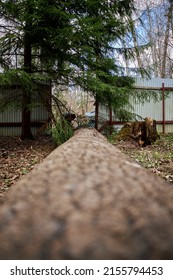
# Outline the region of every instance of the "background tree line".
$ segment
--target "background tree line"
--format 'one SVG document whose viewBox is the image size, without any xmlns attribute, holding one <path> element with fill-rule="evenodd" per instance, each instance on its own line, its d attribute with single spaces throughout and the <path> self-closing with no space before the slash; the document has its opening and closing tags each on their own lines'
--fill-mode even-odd
<svg viewBox="0 0 173 280">
<path fill-rule="evenodd" d="M 143 69 L 147 70 L 151 76 L 155 77 L 168 78 L 173 78 L 173 11 L 173 0 L 149 0 L 141 2 L 142 1 L 135 0 L 134 4 L 136 8 L 135 13 L 131 14 L 129 19 L 129 23 L 131 30 L 129 37 L 125 36 L 125 43 L 127 47 L 134 48 L 136 59 L 132 61 L 126 57 L 123 65 L 127 68 L 127 73 L 131 73 L 130 66 Z"/>
</svg>

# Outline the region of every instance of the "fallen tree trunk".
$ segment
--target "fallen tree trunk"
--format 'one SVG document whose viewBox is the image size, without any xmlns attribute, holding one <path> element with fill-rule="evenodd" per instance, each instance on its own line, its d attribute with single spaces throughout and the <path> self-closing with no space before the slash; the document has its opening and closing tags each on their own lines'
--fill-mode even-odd
<svg viewBox="0 0 173 280">
<path fill-rule="evenodd" d="M 173 187 L 130 160 L 112 145 L 108 143 L 106 139 L 94 129 L 80 129 L 77 134 L 50 154 L 42 163 L 23 179 L 18 182 L 9 193 L 7 201 L 0 207 L 0 259 L 173 259 L 173 253 Z"/>
</svg>

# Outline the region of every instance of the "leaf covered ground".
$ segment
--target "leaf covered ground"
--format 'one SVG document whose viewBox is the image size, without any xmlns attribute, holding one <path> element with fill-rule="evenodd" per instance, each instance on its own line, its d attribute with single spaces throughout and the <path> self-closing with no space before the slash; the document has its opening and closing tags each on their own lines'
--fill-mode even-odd
<svg viewBox="0 0 173 280">
<path fill-rule="evenodd" d="M 18 180 L 29 172 L 47 156 L 54 148 L 54 144 L 49 136 L 40 137 L 33 140 L 29 140 L 21 141 L 19 137 L 6 137 L 0 136 L 0 200 L 4 197 L 9 188 L 13 186 Z"/>
<path fill-rule="evenodd" d="M 144 147 L 140 147 L 136 142 L 132 140 L 130 141 L 116 141 L 116 137 L 112 137 L 111 139 L 111 143 L 121 150 L 141 165 L 157 175 L 158 175 L 168 182 L 173 184 L 173 134 L 167 134 L 165 135 L 160 135 L 160 139 L 159 139 L 153 144 L 149 146 Z"/>
</svg>

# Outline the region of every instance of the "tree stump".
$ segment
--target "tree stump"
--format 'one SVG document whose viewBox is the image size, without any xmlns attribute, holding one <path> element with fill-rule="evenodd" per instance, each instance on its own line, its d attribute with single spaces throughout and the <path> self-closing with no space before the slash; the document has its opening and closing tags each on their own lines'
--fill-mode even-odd
<svg viewBox="0 0 173 280">
<path fill-rule="evenodd" d="M 140 146 L 145 146 L 150 145 L 156 141 L 159 137 L 159 135 L 156 128 L 156 121 L 153 119 L 148 117 L 141 121 L 129 122 L 125 124 L 118 134 L 118 140 L 128 140 L 133 139 L 138 142 Z"/>
</svg>

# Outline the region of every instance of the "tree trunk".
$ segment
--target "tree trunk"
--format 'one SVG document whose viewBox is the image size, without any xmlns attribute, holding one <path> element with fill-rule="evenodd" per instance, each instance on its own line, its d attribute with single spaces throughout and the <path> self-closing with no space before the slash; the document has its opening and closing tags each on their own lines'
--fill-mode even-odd
<svg viewBox="0 0 173 280">
<path fill-rule="evenodd" d="M 168 45 L 170 30 L 171 21 L 172 17 L 172 4 L 169 8 L 167 17 L 167 21 L 165 35 L 163 49 L 163 56 L 162 63 L 161 74 L 161 78 L 165 78 L 166 76 L 166 67 L 167 65 Z"/>
<path fill-rule="evenodd" d="M 147 4 L 146 12 L 147 12 L 149 28 L 148 32 L 149 40 L 149 41 L 151 45 L 151 54 L 153 66 L 154 74 L 157 78 L 159 76 L 158 63 L 158 51 L 156 45 L 156 41 L 155 43 L 156 38 L 154 37 L 153 30 L 153 24 L 152 20 L 153 22 L 152 16 L 150 10 L 150 8 Z"/>
<path fill-rule="evenodd" d="M 22 102 L 22 121 L 21 134 L 21 138 L 22 140 L 27 139 L 33 139 L 33 136 L 31 130 L 31 122 L 30 117 L 31 113 L 29 107 L 29 106 L 31 102 L 31 93 L 24 90 L 23 89 Z M 29 19 L 25 24 L 24 44 L 24 68 L 25 72 L 30 73 L 31 73 L 32 58 L 31 54 L 32 50 L 31 38 L 30 37 L 30 32 L 32 24 Z M 32 13 L 31 12 L 31 9 L 29 3 L 28 5 L 28 12 Z"/>
<path fill-rule="evenodd" d="M 22 98 L 22 123 L 21 138 L 22 140 L 27 139 L 33 139 L 33 136 L 31 130 L 31 117 L 30 119 L 31 113 L 29 107 L 29 106 L 31 102 L 31 96 L 29 92 L 23 91 Z M 28 56 L 27 55 L 29 54 L 27 48 L 27 46 L 25 46 L 24 57 L 24 61 L 25 61 L 24 65 L 27 65 L 26 61 L 28 60 Z"/>
<path fill-rule="evenodd" d="M 131 30 L 133 42 L 135 51 L 136 58 L 137 60 L 138 66 L 141 71 L 141 75 L 143 78 L 142 67 L 143 69 L 143 64 L 140 56 L 139 47 L 137 39 L 137 36 L 134 24 L 131 18 L 129 21 L 129 25 Z"/>
<path fill-rule="evenodd" d="M 31 113 L 27 105 L 31 104 L 30 103 L 30 99 L 31 99 L 29 95 L 27 93 L 23 92 L 22 98 L 22 102 L 24 107 L 22 109 L 22 124 L 21 137 L 20 137 L 22 140 L 27 139 L 32 139 L 34 138 L 31 131 L 31 122 L 30 117 Z"/>
</svg>

